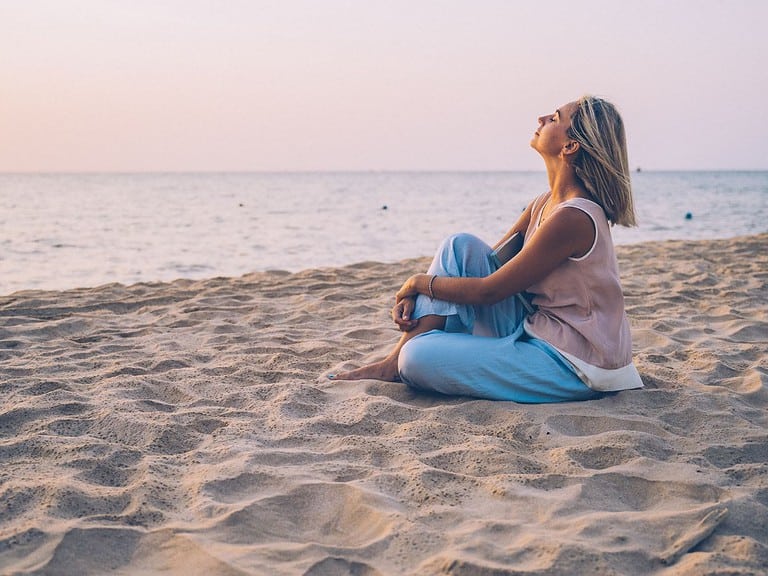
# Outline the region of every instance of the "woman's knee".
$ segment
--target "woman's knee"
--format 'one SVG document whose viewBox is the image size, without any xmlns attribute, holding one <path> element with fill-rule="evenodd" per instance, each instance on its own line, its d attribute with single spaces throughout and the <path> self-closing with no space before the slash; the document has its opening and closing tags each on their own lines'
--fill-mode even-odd
<svg viewBox="0 0 768 576">
<path fill-rule="evenodd" d="M 473 234 L 461 232 L 463 233 L 456 233 L 449 236 L 444 240 L 444 245 L 455 252 L 476 251 L 484 252 L 490 250 L 490 247 L 482 240 Z"/>
<path fill-rule="evenodd" d="M 457 233 L 446 238 L 441 245 L 439 259 L 449 275 L 464 276 L 484 276 L 490 273 L 488 257 L 493 248 L 476 236 L 468 233 Z"/>
</svg>

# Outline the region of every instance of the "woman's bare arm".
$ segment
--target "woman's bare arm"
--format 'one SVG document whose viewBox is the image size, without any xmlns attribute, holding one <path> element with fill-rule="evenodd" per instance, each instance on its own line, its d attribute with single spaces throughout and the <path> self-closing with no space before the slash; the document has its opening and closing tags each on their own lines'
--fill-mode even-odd
<svg viewBox="0 0 768 576">
<path fill-rule="evenodd" d="M 481 278 L 436 277 L 432 282 L 432 294 L 428 291 L 431 275 L 417 274 L 408 279 L 396 295 L 397 300 L 418 294 L 434 295 L 438 299 L 464 304 L 492 304 L 524 290 L 544 278 L 568 258 L 586 253 L 594 242 L 595 229 L 590 217 L 578 209 L 563 209 L 555 212 L 544 222 L 519 253 L 497 271 L 489 276 Z"/>
</svg>

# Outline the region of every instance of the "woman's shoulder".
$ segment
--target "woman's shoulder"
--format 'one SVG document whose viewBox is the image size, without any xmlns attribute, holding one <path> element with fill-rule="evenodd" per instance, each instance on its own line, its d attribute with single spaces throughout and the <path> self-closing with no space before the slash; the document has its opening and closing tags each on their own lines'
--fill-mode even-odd
<svg viewBox="0 0 768 576">
<path fill-rule="evenodd" d="M 548 200 L 551 195 L 551 190 L 547 190 L 539 195 L 534 199 L 534 205 L 538 205 L 542 204 Z"/>
<path fill-rule="evenodd" d="M 590 198 L 582 197 L 575 197 L 567 200 L 561 203 L 558 208 L 568 207 L 577 209 L 587 213 L 589 215 L 594 219 L 607 221 L 607 217 L 602 206 Z"/>
<path fill-rule="evenodd" d="M 540 211 L 551 195 L 551 191 L 546 191 L 538 196 L 532 201 L 531 206 L 531 212 L 535 215 L 539 211 Z"/>
</svg>

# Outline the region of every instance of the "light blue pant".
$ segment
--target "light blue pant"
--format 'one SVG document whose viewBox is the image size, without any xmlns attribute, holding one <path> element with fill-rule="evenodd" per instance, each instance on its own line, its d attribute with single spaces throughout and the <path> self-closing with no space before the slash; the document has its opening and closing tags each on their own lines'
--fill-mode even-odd
<svg viewBox="0 0 768 576">
<path fill-rule="evenodd" d="M 418 318 L 428 315 L 446 316 L 445 331 L 434 330 L 417 336 L 407 342 L 400 352 L 398 367 L 401 380 L 414 388 L 447 394 L 526 403 L 541 403 L 592 399 L 604 395 L 588 388 L 578 377 L 564 358 L 545 341 L 531 338 L 523 331 L 524 308 L 515 296 L 490 306 L 460 305 L 420 295 L 417 299 L 413 317 Z M 441 276 L 482 277 L 494 272 L 488 257 L 492 249 L 477 237 L 467 234 L 457 234 L 443 241 L 427 273 Z"/>
</svg>

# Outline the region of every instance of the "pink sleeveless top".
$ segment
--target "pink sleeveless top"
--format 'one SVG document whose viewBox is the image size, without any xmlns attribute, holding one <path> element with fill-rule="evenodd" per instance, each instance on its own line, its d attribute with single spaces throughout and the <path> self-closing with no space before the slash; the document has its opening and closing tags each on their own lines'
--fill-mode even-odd
<svg viewBox="0 0 768 576">
<path fill-rule="evenodd" d="M 642 387 L 642 382 L 632 362 L 632 347 L 629 323 L 624 308 L 624 301 L 616 258 L 608 221 L 602 208 L 590 199 L 576 198 L 562 203 L 554 210 L 577 209 L 587 214 L 593 221 L 596 233 L 594 244 L 587 254 L 579 258 L 570 258 L 541 281 L 529 287 L 527 291 L 533 295 L 533 302 L 538 308 L 527 320 L 525 329 L 532 336 L 547 341 L 567 358 L 588 386 L 598 390 L 619 390 Z M 541 215 L 549 194 L 537 198 L 526 235 L 527 242 L 540 226 Z"/>
</svg>

